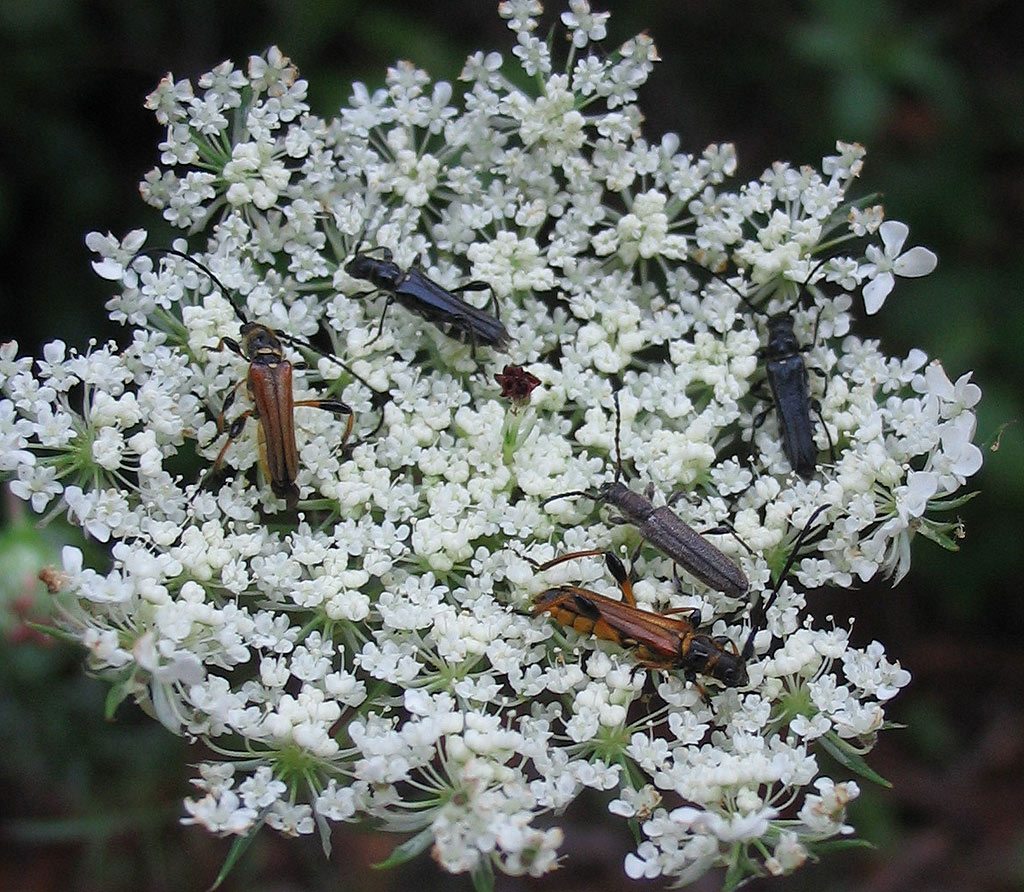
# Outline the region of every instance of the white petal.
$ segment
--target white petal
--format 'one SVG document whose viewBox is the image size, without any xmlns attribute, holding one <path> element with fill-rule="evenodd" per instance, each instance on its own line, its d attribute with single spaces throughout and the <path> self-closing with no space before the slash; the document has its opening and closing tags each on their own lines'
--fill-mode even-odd
<svg viewBox="0 0 1024 892">
<path fill-rule="evenodd" d="M 85 238 L 85 242 L 88 248 L 95 253 L 103 253 L 112 249 L 118 245 L 110 234 L 105 235 L 97 231 L 90 231 Z"/>
<path fill-rule="evenodd" d="M 66 573 L 73 576 L 81 573 L 83 564 L 83 554 L 81 550 L 72 546 L 64 546 L 61 553 L 62 559 L 62 567 Z"/>
<path fill-rule="evenodd" d="M 869 315 L 876 313 L 881 307 L 894 286 L 894 276 L 890 273 L 886 272 L 881 274 L 867 284 L 863 289 L 863 294 L 865 310 Z"/>
<path fill-rule="evenodd" d="M 143 246 L 148 236 L 147 230 L 141 228 L 130 231 L 124 238 L 122 242 L 122 247 L 125 251 L 129 251 L 134 254 Z"/>
<path fill-rule="evenodd" d="M 910 230 L 907 225 L 899 221 L 887 221 L 882 223 L 879 229 L 879 233 L 885 246 L 885 252 L 888 257 L 897 257 Z"/>
<path fill-rule="evenodd" d="M 47 363 L 56 364 L 64 361 L 66 353 L 66 344 L 61 340 L 55 340 L 44 345 L 43 350 L 44 358 Z"/>
<path fill-rule="evenodd" d="M 896 258 L 893 264 L 893 269 L 896 274 L 905 277 L 917 277 L 930 274 L 937 267 L 937 256 L 930 250 L 921 246 L 916 246 L 905 253 Z"/>
<path fill-rule="evenodd" d="M 938 488 L 938 478 L 934 473 L 926 472 L 910 471 L 908 475 L 906 492 L 904 498 L 904 507 L 911 517 L 919 517 L 923 515 L 927 507 L 928 500 L 934 495 Z"/>
<path fill-rule="evenodd" d="M 971 477 L 981 469 L 983 462 L 983 454 L 980 448 L 972 443 L 965 445 L 957 460 L 952 468 L 953 472 L 964 477 Z"/>
<path fill-rule="evenodd" d="M 927 392 L 932 393 L 947 401 L 952 400 L 954 395 L 953 385 L 949 380 L 939 360 L 933 360 L 925 371 L 925 379 Z"/>
<path fill-rule="evenodd" d="M 973 372 L 967 372 L 958 379 L 954 387 L 961 403 L 966 408 L 970 408 L 977 404 L 981 397 L 982 393 L 981 388 L 970 380 Z"/>
<path fill-rule="evenodd" d="M 918 348 L 912 348 L 909 352 L 907 358 L 904 363 L 905 368 L 911 371 L 915 371 L 924 365 L 928 358 L 927 354 L 922 350 Z"/>
<path fill-rule="evenodd" d="M 105 258 L 100 261 L 93 261 L 91 265 L 97 274 L 101 277 L 108 280 L 115 281 L 120 280 L 124 272 L 124 268 L 119 262 L 112 258 Z"/>
</svg>

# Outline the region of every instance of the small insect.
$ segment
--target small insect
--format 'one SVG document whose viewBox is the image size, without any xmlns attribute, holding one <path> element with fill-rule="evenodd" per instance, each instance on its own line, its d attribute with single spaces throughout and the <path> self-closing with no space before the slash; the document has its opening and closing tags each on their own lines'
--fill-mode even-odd
<svg viewBox="0 0 1024 892">
<path fill-rule="evenodd" d="M 309 345 L 280 334 L 267 326 L 247 320 L 241 310 L 232 302 L 236 314 L 241 322 L 240 339 L 221 337 L 216 349 L 229 349 L 250 363 L 246 378 L 236 384 L 225 399 L 217 420 L 219 432 L 227 431 L 227 438 L 209 473 L 218 473 L 230 444 L 243 432 L 246 421 L 251 417 L 258 421 L 260 463 L 275 495 L 284 499 L 290 510 L 295 508 L 301 497 L 297 483 L 298 457 L 294 425 L 294 408 L 301 406 L 309 406 L 349 417 L 341 443 L 345 444 L 352 431 L 354 419 L 352 409 L 340 399 L 330 398 L 295 400 L 292 381 L 293 364 L 284 357 L 283 342 L 316 349 Z M 138 254 L 169 254 L 183 258 L 202 270 L 225 295 L 229 293 L 210 269 L 185 253 L 170 249 L 149 249 Z M 226 425 L 225 417 L 244 383 L 254 405 Z M 377 395 L 382 395 L 337 358 L 329 357 Z"/>
<path fill-rule="evenodd" d="M 258 323 L 244 322 L 240 329 L 241 343 L 229 338 L 221 338 L 217 349 L 228 348 L 250 363 L 246 379 L 235 386 L 225 400 L 218 418 L 218 430 L 224 431 L 224 418 L 242 384 L 246 385 L 254 406 L 234 419 L 227 428 L 227 438 L 213 466 L 213 472 L 218 471 L 229 446 L 241 433 L 248 418 L 253 417 L 259 422 L 259 448 L 261 463 L 275 496 L 285 499 L 288 509 L 295 509 L 301 495 L 297 483 L 298 459 L 294 425 L 294 409 L 298 406 L 310 406 L 349 417 L 341 442 L 345 443 L 351 433 L 354 420 L 352 410 L 347 404 L 335 398 L 294 401 L 292 382 L 292 364 L 285 358 L 281 342 L 273 330 Z"/>
<path fill-rule="evenodd" d="M 629 576 L 621 560 L 612 553 L 593 550 L 571 553 L 534 566 L 539 573 L 570 559 L 602 554 L 622 593 L 622 600 L 617 600 L 577 586 L 561 585 L 544 590 L 534 598 L 532 615 L 547 613 L 560 623 L 582 634 L 589 634 L 633 649 L 640 665 L 657 670 L 681 669 L 687 679 L 693 681 L 698 674 L 717 680 L 727 687 L 742 687 L 748 683 L 747 664 L 753 654 L 755 636 L 816 519 L 829 506 L 822 506 L 813 513 L 797 538 L 772 592 L 759 606 L 756 616 L 752 615 L 751 629 L 741 651 L 726 639 L 698 631 L 701 620 L 699 608 L 679 608 L 660 613 L 644 610 L 637 606 Z"/>
<path fill-rule="evenodd" d="M 834 461 L 834 445 L 817 403 L 810 396 L 808 370 L 802 354 L 810 349 L 812 345 L 801 345 L 796 337 L 793 313 L 820 263 L 810 274 L 791 305 L 786 309 L 767 317 L 767 345 L 758 353 L 764 360 L 765 373 L 778 419 L 784 452 L 791 467 L 802 479 L 810 480 L 816 471 L 819 450 L 814 438 L 814 427 L 811 417 L 812 409 L 816 412 L 828 439 L 830 452 Z M 764 315 L 739 289 L 715 274 L 710 273 L 733 291 L 753 313 Z M 756 417 L 754 424 L 755 428 L 762 423 L 767 413 L 767 409 Z"/>
<path fill-rule="evenodd" d="M 812 479 L 816 469 L 818 454 L 810 412 L 814 406 L 831 445 L 831 439 L 820 412 L 810 398 L 807 366 L 801 354 L 807 348 L 801 347 L 794 331 L 794 321 L 790 311 L 771 315 L 768 320 L 768 340 L 763 352 L 766 374 L 779 422 L 784 451 L 792 469 L 804 480 Z"/>
<path fill-rule="evenodd" d="M 453 289 L 448 289 L 433 281 L 415 264 L 406 271 L 394 262 L 392 252 L 387 248 L 380 248 L 381 258 L 373 257 L 364 252 L 358 252 L 344 267 L 349 276 L 371 282 L 377 290 L 386 294 L 387 298 L 376 337 L 380 336 L 387 310 L 394 301 L 430 322 L 448 335 L 472 346 L 487 346 L 505 350 L 513 340 L 498 316 L 473 306 L 457 296 L 459 292 L 485 290 L 491 286 L 481 281 L 472 281 Z"/>
<path fill-rule="evenodd" d="M 569 491 L 548 497 L 539 504 L 543 507 L 553 501 L 572 496 L 580 496 L 611 505 L 620 510 L 623 520 L 636 526 L 642 538 L 654 546 L 696 578 L 713 589 L 737 598 L 743 596 L 749 588 L 749 581 L 738 565 L 685 522 L 667 505 L 655 507 L 649 497 L 632 491 L 621 481 L 622 473 L 620 442 L 620 414 L 618 394 L 613 393 L 616 415 L 615 437 L 616 463 L 615 480 L 601 485 L 596 491 Z"/>
</svg>

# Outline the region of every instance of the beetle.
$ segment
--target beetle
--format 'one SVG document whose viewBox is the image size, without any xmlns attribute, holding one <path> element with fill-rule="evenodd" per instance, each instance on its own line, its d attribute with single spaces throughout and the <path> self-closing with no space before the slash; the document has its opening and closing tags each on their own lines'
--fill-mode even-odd
<svg viewBox="0 0 1024 892">
<path fill-rule="evenodd" d="M 499 317 L 476 307 L 458 297 L 458 292 L 488 289 L 490 285 L 481 281 L 472 281 L 453 289 L 447 289 L 431 279 L 415 264 L 405 271 L 394 260 L 391 250 L 383 246 L 380 258 L 358 251 L 345 267 L 346 273 L 351 277 L 368 281 L 378 290 L 386 294 L 387 298 L 376 338 L 381 333 L 386 312 L 392 303 L 396 302 L 434 325 L 451 337 L 471 344 L 473 348 L 480 345 L 505 350 L 513 340 Z"/>
<path fill-rule="evenodd" d="M 616 469 L 614 480 L 603 484 L 593 491 L 569 491 L 545 498 L 539 505 L 543 507 L 553 501 L 571 496 L 580 496 L 611 505 L 618 509 L 624 521 L 636 525 L 642 538 L 648 542 L 709 587 L 733 597 L 742 597 L 749 589 L 749 581 L 738 565 L 685 522 L 667 504 L 656 508 L 647 496 L 633 491 L 621 480 L 622 472 L 620 442 L 620 428 L 621 416 L 617 391 L 613 396 L 616 413 L 615 439 Z"/>
<path fill-rule="evenodd" d="M 801 346 L 795 334 L 792 312 L 780 312 L 768 318 L 768 338 L 763 353 L 766 375 L 773 398 L 785 454 L 790 466 L 802 479 L 812 479 L 816 469 L 818 454 L 810 412 L 814 404 L 810 398 L 808 372 L 802 353 L 806 348 Z M 820 414 L 820 409 L 816 409 L 831 444 L 831 438 Z"/>
<path fill-rule="evenodd" d="M 808 368 L 802 354 L 811 349 L 811 345 L 801 345 L 795 333 L 795 322 L 793 314 L 814 274 L 827 260 L 814 267 L 798 292 L 795 300 L 788 308 L 767 317 L 767 342 L 758 354 L 764 361 L 765 373 L 778 419 L 784 453 L 792 469 L 804 480 L 812 479 L 816 470 L 819 450 L 815 441 L 811 410 L 816 412 L 829 443 L 830 453 L 834 461 L 834 445 L 817 403 L 810 396 Z M 754 314 L 763 315 L 741 290 L 711 271 L 701 267 L 732 290 Z M 761 424 L 768 411 L 767 409 L 756 417 L 754 424 L 755 428 Z M 816 324 L 814 340 L 818 336 Z"/>
<path fill-rule="evenodd" d="M 639 665 L 658 670 L 681 669 L 687 679 L 693 681 L 698 674 L 713 678 L 727 687 L 741 687 L 748 684 L 747 664 L 753 655 L 755 637 L 766 617 L 768 608 L 778 593 L 816 519 L 829 506 L 821 506 L 813 512 L 797 538 L 771 594 L 761 602 L 751 618 L 751 629 L 741 650 L 733 647 L 727 639 L 698 631 L 701 620 L 699 608 L 677 608 L 661 613 L 644 610 L 637 606 L 630 579 L 621 560 L 615 554 L 597 549 L 571 553 L 540 564 L 530 561 L 538 572 L 575 558 L 603 554 L 608 568 L 620 588 L 622 599 L 617 600 L 577 586 L 559 585 L 540 592 L 533 600 L 532 615 L 547 613 L 560 623 L 577 631 L 633 649 Z"/>
<path fill-rule="evenodd" d="M 259 422 L 259 448 L 261 463 L 275 496 L 285 499 L 289 510 L 296 508 L 300 494 L 297 484 L 298 459 L 294 425 L 294 409 L 298 406 L 310 406 L 349 417 L 341 442 L 345 443 L 352 431 L 354 419 L 352 409 L 341 400 L 329 398 L 294 401 L 292 381 L 292 365 L 285 357 L 280 339 L 272 329 L 259 323 L 243 322 L 240 332 L 241 343 L 229 338 L 221 338 L 217 349 L 228 348 L 250 363 L 246 378 L 235 386 L 225 400 L 218 418 L 218 430 L 224 431 L 224 417 L 242 383 L 246 385 L 254 406 L 233 420 L 227 430 L 227 439 L 212 468 L 213 472 L 218 471 L 229 446 L 241 433 L 248 418 L 253 417 Z"/>
<path fill-rule="evenodd" d="M 227 438 L 209 473 L 218 473 L 229 445 L 241 434 L 248 418 L 255 418 L 258 423 L 260 463 L 275 495 L 284 499 L 290 511 L 299 502 L 300 492 L 297 483 L 298 457 L 294 426 L 294 408 L 301 406 L 309 406 L 349 417 L 341 442 L 345 444 L 352 431 L 354 420 L 352 409 L 342 400 L 334 398 L 294 400 L 292 364 L 285 356 L 283 344 L 288 343 L 317 350 L 310 345 L 279 333 L 265 325 L 248 320 L 233 300 L 232 306 L 241 323 L 239 338 L 222 337 L 215 348 L 229 349 L 250 363 L 246 378 L 236 384 L 225 399 L 217 418 L 218 430 L 227 433 Z M 137 255 L 168 254 L 183 258 L 204 272 L 225 295 L 229 293 L 212 271 L 189 255 L 174 249 L 161 248 L 141 250 Z M 254 405 L 226 425 L 225 416 L 235 400 L 238 391 L 244 384 Z M 328 357 L 380 397 L 380 393 L 336 357 Z"/>
<path fill-rule="evenodd" d="M 560 585 L 542 591 L 533 601 L 533 614 L 548 613 L 557 621 L 581 634 L 592 634 L 598 639 L 612 641 L 624 647 L 632 647 L 640 665 L 653 669 L 682 669 L 687 678 L 692 680 L 698 673 L 717 679 L 727 686 L 741 686 L 747 683 L 745 664 L 739 653 L 728 650 L 721 640 L 697 631 L 701 619 L 697 608 L 657 613 L 637 607 L 628 575 L 621 560 L 611 552 L 604 552 L 606 564 L 621 589 L 623 600 L 617 600 L 574 585 Z M 540 572 L 563 560 L 600 552 L 583 552 L 564 556 L 536 567 Z M 673 612 L 688 613 L 688 616 L 670 616 Z"/>
</svg>

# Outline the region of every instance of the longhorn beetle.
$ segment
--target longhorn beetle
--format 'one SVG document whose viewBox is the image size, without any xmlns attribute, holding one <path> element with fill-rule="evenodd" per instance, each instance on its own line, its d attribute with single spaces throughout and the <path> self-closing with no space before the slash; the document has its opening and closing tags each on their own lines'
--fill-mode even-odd
<svg viewBox="0 0 1024 892">
<path fill-rule="evenodd" d="M 238 390 L 245 383 L 254 407 L 242 413 L 227 426 L 227 438 L 211 469 L 214 474 L 219 470 L 229 446 L 241 433 L 247 420 L 252 417 L 258 421 L 260 463 L 275 495 L 284 499 L 290 510 L 296 508 L 300 495 L 297 484 L 298 458 L 294 427 L 294 409 L 298 406 L 309 406 L 349 417 L 341 443 L 348 439 L 353 427 L 353 410 L 340 399 L 326 398 L 295 401 L 293 393 L 292 378 L 293 365 L 285 358 L 282 343 L 312 347 L 275 331 L 267 326 L 247 320 L 239 307 L 230 301 L 241 323 L 239 340 L 223 336 L 217 344 L 217 349 L 227 348 L 250 363 L 247 377 L 233 388 L 225 399 L 217 420 L 219 431 L 225 431 L 225 415 L 233 404 Z M 187 254 L 173 249 L 160 248 L 141 251 L 136 255 L 168 254 L 183 258 L 204 272 L 226 297 L 229 293 L 210 269 Z M 379 397 L 380 393 L 336 357 L 330 358 Z"/>
<path fill-rule="evenodd" d="M 638 662 L 645 667 L 659 670 L 682 669 L 686 678 L 692 681 L 698 673 L 717 680 L 727 687 L 741 687 L 748 684 L 747 665 L 753 654 L 755 637 L 815 520 L 829 506 L 821 506 L 813 513 L 799 534 L 771 593 L 751 616 L 751 628 L 741 651 L 729 646 L 729 640 L 697 631 L 701 620 L 698 608 L 675 608 L 660 614 L 637 607 L 630 579 L 620 559 L 612 553 L 598 549 L 567 554 L 541 564 L 531 561 L 537 571 L 541 572 L 565 561 L 586 556 L 604 554 L 607 566 L 622 591 L 622 600 L 616 600 L 578 586 L 560 585 L 544 590 L 534 598 L 532 611 L 535 616 L 546 612 L 559 622 L 582 634 L 592 634 L 597 638 L 635 649 Z M 676 617 L 670 614 L 689 614 Z"/>
<path fill-rule="evenodd" d="M 799 291 L 793 304 L 786 309 L 767 317 L 767 343 L 758 353 L 764 360 L 765 372 L 778 418 L 784 453 L 791 467 L 801 478 L 808 480 L 814 476 L 818 454 L 810 412 L 813 407 L 825 432 L 834 460 L 834 446 L 819 407 L 810 397 L 807 366 L 801 354 L 812 348 L 800 344 L 795 334 L 793 313 L 814 274 L 827 259 L 813 269 Z M 711 271 L 706 270 L 732 290 L 751 311 L 759 315 L 763 313 L 740 290 Z M 755 419 L 755 427 L 760 424 L 768 410 L 767 409 Z"/>
<path fill-rule="evenodd" d="M 351 277 L 371 282 L 377 290 L 386 294 L 387 298 L 376 337 L 380 337 L 387 309 L 395 302 L 432 323 L 449 336 L 470 344 L 474 349 L 478 344 L 505 350 L 513 340 L 498 316 L 473 306 L 457 296 L 457 292 L 488 289 L 490 285 L 481 281 L 472 281 L 454 289 L 447 289 L 429 278 L 416 264 L 404 271 L 394 262 L 392 252 L 384 246 L 379 259 L 358 251 L 344 268 Z"/>
<path fill-rule="evenodd" d="M 617 391 L 613 396 L 616 413 L 615 439 L 616 459 L 615 480 L 601 485 L 596 491 L 571 491 L 550 496 L 539 503 L 542 507 L 555 500 L 571 496 L 581 496 L 616 507 L 626 522 L 636 525 L 641 536 L 703 583 L 716 590 L 737 598 L 743 596 L 749 588 L 749 581 L 738 565 L 681 519 L 667 504 L 656 508 L 648 497 L 632 491 L 621 481 L 622 473 L 620 442 L 620 430 L 621 416 Z"/>
<path fill-rule="evenodd" d="M 807 368 L 801 353 L 803 349 L 796 338 L 793 317 L 789 311 L 771 315 L 768 320 L 768 339 L 763 352 L 766 376 L 772 393 L 782 438 L 784 451 L 792 469 L 803 479 L 807 480 L 814 476 L 818 454 L 810 413 L 812 404 L 810 399 Z M 822 427 L 828 432 L 822 417 Z"/>
</svg>

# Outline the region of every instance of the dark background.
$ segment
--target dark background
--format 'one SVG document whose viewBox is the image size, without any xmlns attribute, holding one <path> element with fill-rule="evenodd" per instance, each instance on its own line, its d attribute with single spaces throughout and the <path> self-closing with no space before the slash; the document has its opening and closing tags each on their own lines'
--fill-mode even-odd
<svg viewBox="0 0 1024 892">
<path fill-rule="evenodd" d="M 698 152 L 710 141 L 736 142 L 743 182 L 778 158 L 817 166 L 839 138 L 868 146 L 860 194 L 882 191 L 888 215 L 911 225 L 911 240 L 937 251 L 940 267 L 926 280 L 900 280 L 881 313 L 861 327 L 898 356 L 917 346 L 942 359 L 951 381 L 970 369 L 983 389 L 978 440 L 987 444 L 1004 422 L 1011 422 L 973 485 L 983 493 L 959 512 L 968 533 L 957 556 L 918 538 L 910 577 L 894 591 L 881 585 L 829 597 L 818 609 L 856 618 L 855 643 L 879 639 L 916 677 L 889 709 L 890 718 L 909 727 L 884 733 L 870 761 L 896 788 L 863 787 L 850 819 L 875 849 L 837 852 L 786 880 L 755 882 L 751 887 L 803 890 L 1024 889 L 1024 724 L 1020 513 L 1024 455 L 1020 399 L 1024 321 L 1021 296 L 1024 219 L 1024 5 L 1013 2 L 890 2 L 876 1 L 611 3 L 608 48 L 647 28 L 664 58 L 641 95 L 649 139 L 677 130 L 686 151 Z M 276 42 L 309 81 L 312 111 L 328 118 L 348 96 L 354 78 L 378 87 L 390 62 L 409 58 L 437 79 L 455 80 L 466 54 L 476 49 L 511 51 L 511 36 L 489 0 L 231 2 L 40 0 L 0 4 L 4 93 L 0 129 L 0 340 L 18 338 L 24 355 L 56 336 L 83 349 L 88 337 L 124 337 L 104 319 L 109 285 L 93 274 L 83 236 L 91 230 L 151 229 L 153 245 L 169 240 L 159 216 L 139 200 L 136 183 L 157 161 L 161 130 L 142 103 L 164 72 L 193 79 L 227 57 L 244 69 L 247 57 Z M 229 844 L 177 823 L 190 763 L 202 757 L 125 705 L 111 724 L 102 720 L 105 687 L 83 676 L 78 652 L 37 643 L 13 622 L 39 592 L 31 583 L 36 568 L 58 560 L 59 525 L 39 534 L 17 504 L 6 501 L 0 547 L 4 643 L 0 647 L 0 890 L 201 890 L 215 877 Z M 353 889 L 469 889 L 469 880 L 441 875 L 426 855 L 395 872 L 370 871 L 398 839 L 352 830 L 335 834 L 335 856 L 326 863 L 315 839 L 287 841 L 265 832 L 222 887 L 231 890 Z M 539 882 L 498 877 L 498 890 L 657 888 L 625 879 L 621 859 L 632 844 L 619 820 L 601 822 L 603 800 L 580 800 L 559 820 L 567 834 L 564 868 Z M 697 888 L 714 889 L 721 877 L 710 877 Z M 562 9 L 549 2 L 545 25 Z"/>
</svg>

